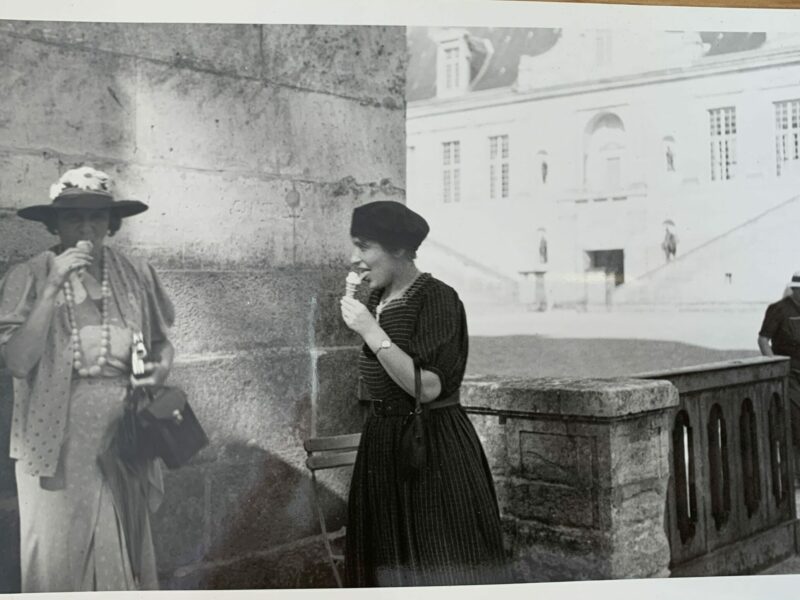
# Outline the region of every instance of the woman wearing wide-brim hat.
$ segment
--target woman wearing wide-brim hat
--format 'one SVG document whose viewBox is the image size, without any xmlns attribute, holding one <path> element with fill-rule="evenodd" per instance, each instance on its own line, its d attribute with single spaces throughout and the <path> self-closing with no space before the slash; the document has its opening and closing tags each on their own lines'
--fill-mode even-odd
<svg viewBox="0 0 800 600">
<path fill-rule="evenodd" d="M 365 305 L 352 296 L 340 299 L 343 321 L 364 340 L 358 369 L 373 410 L 364 427 L 351 481 L 345 556 L 346 584 L 353 587 L 482 584 L 511 582 L 512 575 L 503 546 L 500 517 L 492 476 L 478 436 L 458 399 L 468 357 L 468 336 L 465 309 L 455 290 L 429 273 L 421 273 L 414 264 L 416 251 L 430 230 L 425 218 L 397 202 L 378 201 L 359 206 L 353 212 L 350 232 L 354 247 L 350 263 L 368 284 L 371 292 Z M 409 431 L 415 434 L 417 395 L 420 402 L 425 458 L 419 461 L 406 443 Z"/>
<path fill-rule="evenodd" d="M 67 171 L 51 188 L 51 203 L 20 208 L 18 216 L 43 223 L 60 243 L 10 270 L 0 282 L 0 358 L 15 377 L 11 451 L 15 464 L 20 512 L 22 592 L 151 589 L 157 588 L 156 569 L 148 513 L 159 502 L 163 489 L 157 464 L 147 463 L 134 470 L 116 469 L 97 459 L 107 457 L 113 432 L 123 412 L 128 385 L 162 385 L 170 371 L 174 352 L 166 334 L 174 319 L 174 309 L 152 268 L 146 262 L 130 259 L 104 242 L 120 228 L 122 220 L 148 210 L 145 204 L 132 200 L 115 200 L 108 175 L 88 167 Z M 131 376 L 131 346 L 134 333 L 142 334 L 151 356 L 142 377 Z"/>
</svg>

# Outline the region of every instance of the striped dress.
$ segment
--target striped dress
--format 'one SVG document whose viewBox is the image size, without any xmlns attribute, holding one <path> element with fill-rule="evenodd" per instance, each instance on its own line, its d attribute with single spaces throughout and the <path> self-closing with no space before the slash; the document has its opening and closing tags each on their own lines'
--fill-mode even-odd
<svg viewBox="0 0 800 600">
<path fill-rule="evenodd" d="M 459 404 L 426 412 L 425 431 L 428 455 L 427 468 L 409 482 L 400 477 L 398 456 L 405 415 L 413 407 L 414 399 L 394 383 L 365 344 L 359 360 L 360 373 L 374 407 L 366 423 L 351 482 L 345 556 L 346 584 L 353 587 L 381 586 L 449 585 L 510 582 L 510 575 L 502 541 L 500 517 L 492 479 L 482 447 L 469 418 Z M 419 276 L 403 295 L 385 306 L 378 321 L 393 343 L 419 361 L 422 368 L 437 374 L 442 382 L 442 399 L 457 391 L 464 375 L 468 352 L 468 334 L 463 306 L 454 290 L 426 273 Z M 373 315 L 382 290 L 376 290 L 369 297 L 368 306 Z"/>
</svg>

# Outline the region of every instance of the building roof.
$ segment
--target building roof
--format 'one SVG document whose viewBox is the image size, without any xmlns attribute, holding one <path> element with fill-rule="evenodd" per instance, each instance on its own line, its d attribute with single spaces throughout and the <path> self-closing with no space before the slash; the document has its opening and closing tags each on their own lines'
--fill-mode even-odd
<svg viewBox="0 0 800 600">
<path fill-rule="evenodd" d="M 485 60 L 490 60 L 479 80 L 473 82 L 472 90 L 476 91 L 510 86 L 516 81 L 520 55 L 535 56 L 546 52 L 556 45 L 561 36 L 561 29 L 537 28 L 506 28 L 484 27 L 464 29 L 468 34 L 467 41 L 473 56 L 470 72 L 473 78 L 481 71 Z M 436 42 L 430 37 L 430 27 L 410 27 L 407 34 L 408 40 L 409 62 L 406 92 L 408 102 L 436 97 Z M 700 32 L 701 40 L 708 45 L 705 55 L 712 56 L 756 49 L 763 45 L 767 34 L 756 32 Z"/>
</svg>

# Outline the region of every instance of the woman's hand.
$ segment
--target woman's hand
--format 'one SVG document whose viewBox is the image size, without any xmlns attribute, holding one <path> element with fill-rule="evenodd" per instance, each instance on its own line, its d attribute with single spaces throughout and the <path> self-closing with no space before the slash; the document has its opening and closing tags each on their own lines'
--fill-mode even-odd
<svg viewBox="0 0 800 600">
<path fill-rule="evenodd" d="M 73 247 L 66 250 L 58 255 L 50 253 L 48 259 L 48 274 L 46 285 L 53 291 L 58 291 L 71 274 L 73 272 L 83 268 L 87 268 L 92 264 L 93 258 L 91 254 Z"/>
<path fill-rule="evenodd" d="M 379 327 L 378 323 L 363 303 L 353 298 L 343 297 L 340 302 L 341 312 L 343 320 L 348 327 L 357 333 L 363 338 L 367 336 L 371 331 Z"/>
<path fill-rule="evenodd" d="M 143 364 L 144 374 L 137 377 L 132 374 L 130 380 L 132 387 L 157 386 L 162 386 L 167 381 L 171 366 L 167 361 L 163 360 L 159 362 L 146 362 Z"/>
<path fill-rule="evenodd" d="M 144 373 L 137 377 L 131 374 L 130 381 L 133 387 L 154 386 L 160 386 L 164 385 L 172 367 L 174 356 L 174 349 L 171 343 L 166 339 L 154 344 L 151 356 L 160 358 L 155 362 L 144 361 L 143 367 Z"/>
</svg>

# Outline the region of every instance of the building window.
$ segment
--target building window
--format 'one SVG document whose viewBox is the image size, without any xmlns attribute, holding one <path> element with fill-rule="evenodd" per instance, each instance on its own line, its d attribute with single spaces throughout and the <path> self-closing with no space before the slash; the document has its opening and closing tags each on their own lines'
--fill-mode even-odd
<svg viewBox="0 0 800 600">
<path fill-rule="evenodd" d="M 472 58 L 472 53 L 467 42 L 468 34 L 466 30 L 454 30 L 446 29 L 433 36 L 438 45 L 436 56 L 436 88 L 438 97 L 456 97 L 469 91 L 471 75 L 470 71 Z"/>
<path fill-rule="evenodd" d="M 451 90 L 460 88 L 460 64 L 459 66 L 460 50 L 458 47 L 444 48 L 445 83 L 446 89 Z"/>
<path fill-rule="evenodd" d="M 489 137 L 489 169 L 490 199 L 503 198 L 509 197 L 509 146 L 508 135 L 501 135 Z"/>
<path fill-rule="evenodd" d="M 800 162 L 800 99 L 775 103 L 776 129 L 776 141 L 777 175 L 780 176 L 790 170 L 797 169 Z"/>
<path fill-rule="evenodd" d="M 734 106 L 709 110 L 710 124 L 711 180 L 728 180 L 734 177 L 736 165 L 736 115 Z"/>
<path fill-rule="evenodd" d="M 460 201 L 460 142 L 456 141 L 446 142 L 442 144 L 443 152 L 443 201 L 447 203 Z"/>
</svg>

